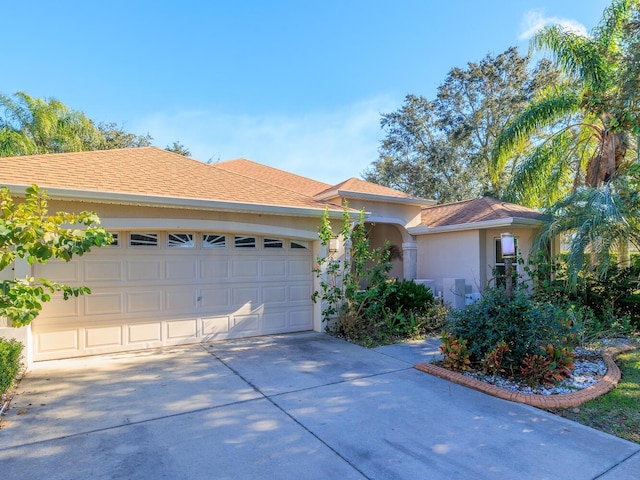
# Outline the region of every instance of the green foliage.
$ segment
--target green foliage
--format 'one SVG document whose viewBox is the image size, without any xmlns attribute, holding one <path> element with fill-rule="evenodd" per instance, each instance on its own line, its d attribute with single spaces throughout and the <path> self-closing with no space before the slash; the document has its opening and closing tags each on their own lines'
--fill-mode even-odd
<svg viewBox="0 0 640 480">
<path fill-rule="evenodd" d="M 583 270 L 572 280 L 567 267 L 566 254 L 550 260 L 540 255 L 532 259 L 527 271 L 533 281 L 535 297 L 540 301 L 561 305 L 571 317 L 580 334 L 581 343 L 590 343 L 606 337 L 629 334 L 640 327 L 640 258 L 636 258 L 631 267 L 621 268 L 614 264 L 601 276 L 594 270 Z"/>
<path fill-rule="evenodd" d="M 0 336 L 0 397 L 11 387 L 19 372 L 21 364 L 20 363 L 20 358 L 23 347 L 23 344 L 14 339 L 8 340 Z"/>
<path fill-rule="evenodd" d="M 191 153 L 188 148 L 178 141 L 174 141 L 171 145 L 166 145 L 165 150 L 187 157 L 191 157 Z"/>
<path fill-rule="evenodd" d="M 331 253 L 324 257 L 316 258 L 315 272 L 320 281 L 320 289 L 312 295 L 313 302 L 321 302 L 323 319 L 329 332 L 367 346 L 390 343 L 439 331 L 444 324 L 447 313 L 445 307 L 434 303 L 433 296 L 424 286 L 407 281 L 396 282 L 387 278 L 391 266 L 388 248 L 371 249 L 365 228 L 364 213 L 360 213 L 359 221 L 352 227 L 350 215 L 345 204 L 341 232 L 336 236 L 331 226 L 328 210 L 324 212 L 319 230 L 320 243 L 326 247 L 334 236 L 342 239 L 346 251 L 339 255 Z"/>
<path fill-rule="evenodd" d="M 53 258 L 69 261 L 74 255 L 80 256 L 92 248 L 107 245 L 111 242 L 111 236 L 99 224 L 99 219 L 95 213 L 85 211 L 78 214 L 58 212 L 53 215 L 48 214 L 48 195 L 35 185 L 26 189 L 24 200 L 16 204 L 8 188 L 0 187 L 0 270 L 8 267 L 17 258 L 25 258 L 30 265 L 37 263 L 44 263 Z M 50 300 L 52 292 L 62 292 L 65 299 L 91 292 L 86 286 L 73 287 L 41 279 L 36 283 L 35 279 L 28 277 L 24 279 L 4 281 L 0 285 L 0 315 L 9 319 L 15 327 L 29 324 L 40 312 L 42 303 Z"/>
<path fill-rule="evenodd" d="M 558 73 L 546 59 L 530 69 L 530 58 L 521 56 L 515 46 L 498 55 L 487 55 L 479 62 L 469 62 L 465 68 L 453 68 L 439 87 L 436 98 L 432 100 L 418 95 L 408 95 L 398 111 L 382 115 L 381 123 L 386 135 L 380 150 L 380 157 L 365 175 L 367 180 L 426 198 L 434 198 L 440 203 L 463 200 L 489 193 L 499 196 L 512 174 L 512 165 L 504 163 L 499 171 L 491 170 L 491 149 L 501 130 L 509 119 L 513 117 L 544 88 L 556 81 Z"/>
<path fill-rule="evenodd" d="M 70 152 L 94 149 L 101 144 L 103 138 L 99 131 L 89 119 L 81 112 L 70 109 L 62 103 L 55 99 L 46 99 L 34 98 L 23 92 L 18 92 L 12 97 L 0 94 L 0 110 L 3 114 L 0 118 L 0 156 L 11 156 L 50 153 Z"/>
<path fill-rule="evenodd" d="M 0 94 L 0 157 L 41 154 L 142 147 L 150 146 L 153 139 L 151 134 L 139 135 L 128 132 L 114 122 L 95 122 L 85 116 L 83 112 L 74 110 L 54 98 L 44 99 L 32 97 L 24 92 L 18 92 L 11 96 Z M 184 145 L 176 141 L 165 149 L 188 157 L 191 153 Z"/>
<path fill-rule="evenodd" d="M 388 282 L 381 284 L 378 293 L 378 297 L 384 299 L 384 305 L 386 309 L 393 311 L 423 313 L 427 311 L 434 302 L 433 293 L 423 285 L 407 280 L 402 280 L 395 282 Z"/>
<path fill-rule="evenodd" d="M 452 312 L 448 327 L 448 333 L 461 340 L 468 341 L 468 349 L 472 362 L 480 363 L 499 345 L 503 342 L 507 345 L 510 353 L 505 366 L 515 371 L 527 355 L 537 352 L 541 347 L 551 344 L 565 346 L 574 346 L 576 342 L 576 332 L 570 316 L 565 310 L 550 303 L 536 301 L 528 296 L 526 292 L 520 289 L 515 291 L 511 302 L 507 299 L 503 289 L 488 289 L 480 300 L 463 310 Z"/>
<path fill-rule="evenodd" d="M 518 157 L 515 175 L 502 198 L 529 206 L 544 207 L 551 220 L 541 236 L 543 243 L 559 234 L 572 234 L 568 262 L 570 289 L 574 288 L 578 272 L 595 266 L 601 275 L 608 268 L 610 252 L 628 241 L 638 243 L 640 228 L 638 224 L 638 170 L 640 122 L 640 97 L 638 93 L 638 42 L 640 3 L 636 0 L 613 0 L 589 36 L 582 36 L 556 25 L 544 27 L 532 40 L 532 50 L 547 50 L 565 75 L 563 81 L 537 96 L 510 121 L 496 140 L 492 156 L 493 169 L 498 173 L 506 162 Z M 535 146 L 522 155 L 522 146 L 526 141 Z M 592 257 L 590 262 L 585 262 L 585 255 Z"/>
</svg>

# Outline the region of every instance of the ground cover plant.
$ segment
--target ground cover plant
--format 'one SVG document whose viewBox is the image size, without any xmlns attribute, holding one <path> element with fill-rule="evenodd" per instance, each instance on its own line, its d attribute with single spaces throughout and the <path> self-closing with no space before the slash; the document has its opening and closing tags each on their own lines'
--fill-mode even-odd
<svg viewBox="0 0 640 480">
<path fill-rule="evenodd" d="M 561 416 L 633 442 L 640 443 L 640 348 L 620 355 L 615 359 L 622 372 L 622 377 L 616 388 L 607 394 L 585 403 L 578 408 L 558 410 L 552 410 L 552 412 Z"/>
</svg>

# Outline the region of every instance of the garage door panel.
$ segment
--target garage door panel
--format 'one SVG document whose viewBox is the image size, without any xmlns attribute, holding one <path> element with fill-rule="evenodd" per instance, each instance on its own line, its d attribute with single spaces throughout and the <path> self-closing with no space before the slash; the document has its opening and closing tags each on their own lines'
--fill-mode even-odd
<svg viewBox="0 0 640 480">
<path fill-rule="evenodd" d="M 257 279 L 258 275 L 258 271 L 259 261 L 256 259 L 249 259 L 247 260 L 232 260 L 232 274 L 234 278 Z"/>
<path fill-rule="evenodd" d="M 256 334 L 256 335 L 260 333 L 259 326 L 259 314 L 252 314 L 250 315 L 233 315 L 231 319 L 229 333 L 233 335 L 248 334 Z"/>
<path fill-rule="evenodd" d="M 287 316 L 286 312 L 282 311 L 281 312 L 267 313 L 263 314 L 263 327 L 264 333 L 278 332 L 281 331 L 287 327 Z"/>
<path fill-rule="evenodd" d="M 130 344 L 134 344 L 154 342 L 160 342 L 162 339 L 162 326 L 161 322 L 154 322 L 150 323 L 144 323 L 128 324 L 128 341 Z"/>
<path fill-rule="evenodd" d="M 54 319 L 75 318 L 80 315 L 82 297 L 72 297 L 68 300 L 64 301 L 62 293 L 57 293 L 51 296 L 51 301 L 47 303 L 43 304 L 43 309 L 41 315 L 42 319 Z M 40 317 L 38 317 L 37 321 L 40 321 Z"/>
<path fill-rule="evenodd" d="M 307 329 L 311 330 L 313 325 L 312 310 L 310 309 L 292 309 L 287 312 L 289 323 L 290 326 L 297 330 L 303 329 Z"/>
<path fill-rule="evenodd" d="M 96 261 L 87 259 L 83 264 L 84 270 L 84 281 L 88 283 L 119 282 L 123 280 L 123 273 L 122 262 L 117 260 L 113 261 L 106 260 Z"/>
<path fill-rule="evenodd" d="M 69 352 L 76 352 L 80 349 L 78 330 L 76 329 L 65 329 L 67 330 L 49 331 L 39 332 L 37 336 L 36 353 L 45 353 L 56 352 L 60 353 Z"/>
<path fill-rule="evenodd" d="M 286 262 L 285 258 L 280 260 L 262 260 L 262 271 L 264 277 L 284 277 L 286 274 Z"/>
<path fill-rule="evenodd" d="M 167 322 L 167 339 L 190 338 L 197 338 L 197 319 L 189 319 L 187 320 L 183 320 L 171 321 Z"/>
<path fill-rule="evenodd" d="M 133 282 L 140 281 L 147 281 L 162 280 L 162 260 L 158 259 L 158 260 L 128 261 L 127 264 L 127 275 L 126 279 Z"/>
<path fill-rule="evenodd" d="M 163 294 L 159 289 L 155 291 L 149 291 L 127 292 L 127 313 L 133 313 L 158 312 L 162 310 L 162 302 Z"/>
<path fill-rule="evenodd" d="M 263 293 L 262 297 L 265 304 L 272 303 L 279 303 L 287 301 L 287 290 L 285 286 L 273 286 L 271 287 L 263 287 Z"/>
<path fill-rule="evenodd" d="M 219 307 L 225 307 L 230 305 L 229 298 L 230 294 L 228 289 L 230 288 L 221 286 L 221 287 L 206 289 L 202 289 L 200 292 L 201 301 L 200 302 L 201 306 L 203 309 Z"/>
<path fill-rule="evenodd" d="M 42 277 L 50 279 L 52 278 L 61 283 L 69 283 L 76 284 L 82 281 L 80 274 L 81 270 L 79 266 L 79 260 L 72 260 L 67 262 L 56 260 L 52 260 L 43 265 L 37 265 L 34 276 L 37 278 Z"/>
<path fill-rule="evenodd" d="M 202 318 L 202 332 L 205 337 L 210 336 L 222 334 L 227 334 L 230 329 L 230 316 L 219 316 L 217 317 Z"/>
<path fill-rule="evenodd" d="M 311 260 L 307 259 L 299 259 L 301 260 L 295 259 L 297 260 L 289 260 L 289 274 L 293 276 L 298 275 L 307 278 L 311 275 L 312 271 L 311 266 Z"/>
<path fill-rule="evenodd" d="M 225 259 L 207 259 L 201 261 L 201 278 L 205 279 L 216 280 L 226 280 L 229 276 L 229 268 L 228 261 L 225 257 Z"/>
<path fill-rule="evenodd" d="M 167 261 L 165 265 L 166 279 L 171 281 L 180 280 L 195 280 L 197 277 L 196 269 L 197 259 L 189 258 L 181 258 L 183 259 Z"/>
<path fill-rule="evenodd" d="M 312 291 L 312 285 L 296 285 L 289 287 L 289 300 L 293 302 L 298 301 L 306 301 L 311 299 Z"/>
<path fill-rule="evenodd" d="M 197 306 L 197 291 L 193 289 L 173 289 L 165 291 L 165 310 L 175 312 L 184 311 L 193 312 Z"/>
<path fill-rule="evenodd" d="M 85 315 L 91 316 L 92 315 L 108 315 L 106 314 L 114 315 L 123 313 L 123 293 L 116 292 L 110 293 L 99 293 L 95 292 L 90 295 L 82 296 L 85 303 Z"/>
<path fill-rule="evenodd" d="M 122 326 L 118 325 L 114 326 L 89 328 L 85 328 L 85 346 L 88 348 L 93 348 L 109 346 L 119 346 L 123 345 L 123 337 Z"/>
<path fill-rule="evenodd" d="M 232 303 L 234 306 L 259 305 L 259 287 L 232 287 Z"/>
</svg>

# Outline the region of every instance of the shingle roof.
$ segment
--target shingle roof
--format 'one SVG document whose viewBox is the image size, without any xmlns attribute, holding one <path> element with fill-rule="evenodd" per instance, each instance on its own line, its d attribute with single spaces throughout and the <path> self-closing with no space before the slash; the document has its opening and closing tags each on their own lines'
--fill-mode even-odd
<svg viewBox="0 0 640 480">
<path fill-rule="evenodd" d="M 543 215 L 538 211 L 514 204 L 501 201 L 491 197 L 485 197 L 453 203 L 433 206 L 424 208 L 421 215 L 421 224 L 430 227 L 436 227 L 457 225 L 512 218 L 539 220 L 543 219 Z"/>
<path fill-rule="evenodd" d="M 330 187 L 330 185 L 325 183 L 262 164 L 245 159 L 234 159 L 213 164 L 213 166 L 256 179 L 259 179 L 267 183 L 308 195 L 312 196 Z"/>
<path fill-rule="evenodd" d="M 312 198 L 311 194 L 304 194 L 211 165 L 154 147 L 134 148 L 0 158 L 0 184 L 30 185 L 34 183 L 44 188 L 62 188 L 85 191 L 148 195 L 173 198 L 211 200 L 251 204 L 304 208 L 323 209 L 326 204 Z"/>
<path fill-rule="evenodd" d="M 333 191 L 337 192 L 340 191 L 361 193 L 409 199 L 416 200 L 423 200 L 403 192 L 370 182 L 353 177 L 339 184 L 330 187 L 323 191 L 318 193 L 315 197 L 320 197 Z"/>
</svg>

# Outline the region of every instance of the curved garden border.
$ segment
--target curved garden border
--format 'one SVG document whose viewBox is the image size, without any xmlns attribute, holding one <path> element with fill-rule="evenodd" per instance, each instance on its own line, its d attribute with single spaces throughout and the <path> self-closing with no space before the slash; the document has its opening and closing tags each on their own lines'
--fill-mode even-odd
<svg viewBox="0 0 640 480">
<path fill-rule="evenodd" d="M 449 370 L 434 364 L 420 363 L 414 366 L 415 369 L 464 386 L 469 387 L 499 398 L 515 402 L 527 404 L 538 408 L 551 409 L 576 407 L 589 400 L 599 397 L 615 388 L 621 377 L 621 371 L 613 359 L 621 353 L 638 348 L 638 345 L 626 345 L 619 347 L 608 347 L 603 350 L 603 359 L 607 367 L 607 372 L 597 383 L 581 390 L 565 394 L 544 395 L 540 394 L 527 394 L 506 389 L 466 376 L 461 373 Z"/>
</svg>

